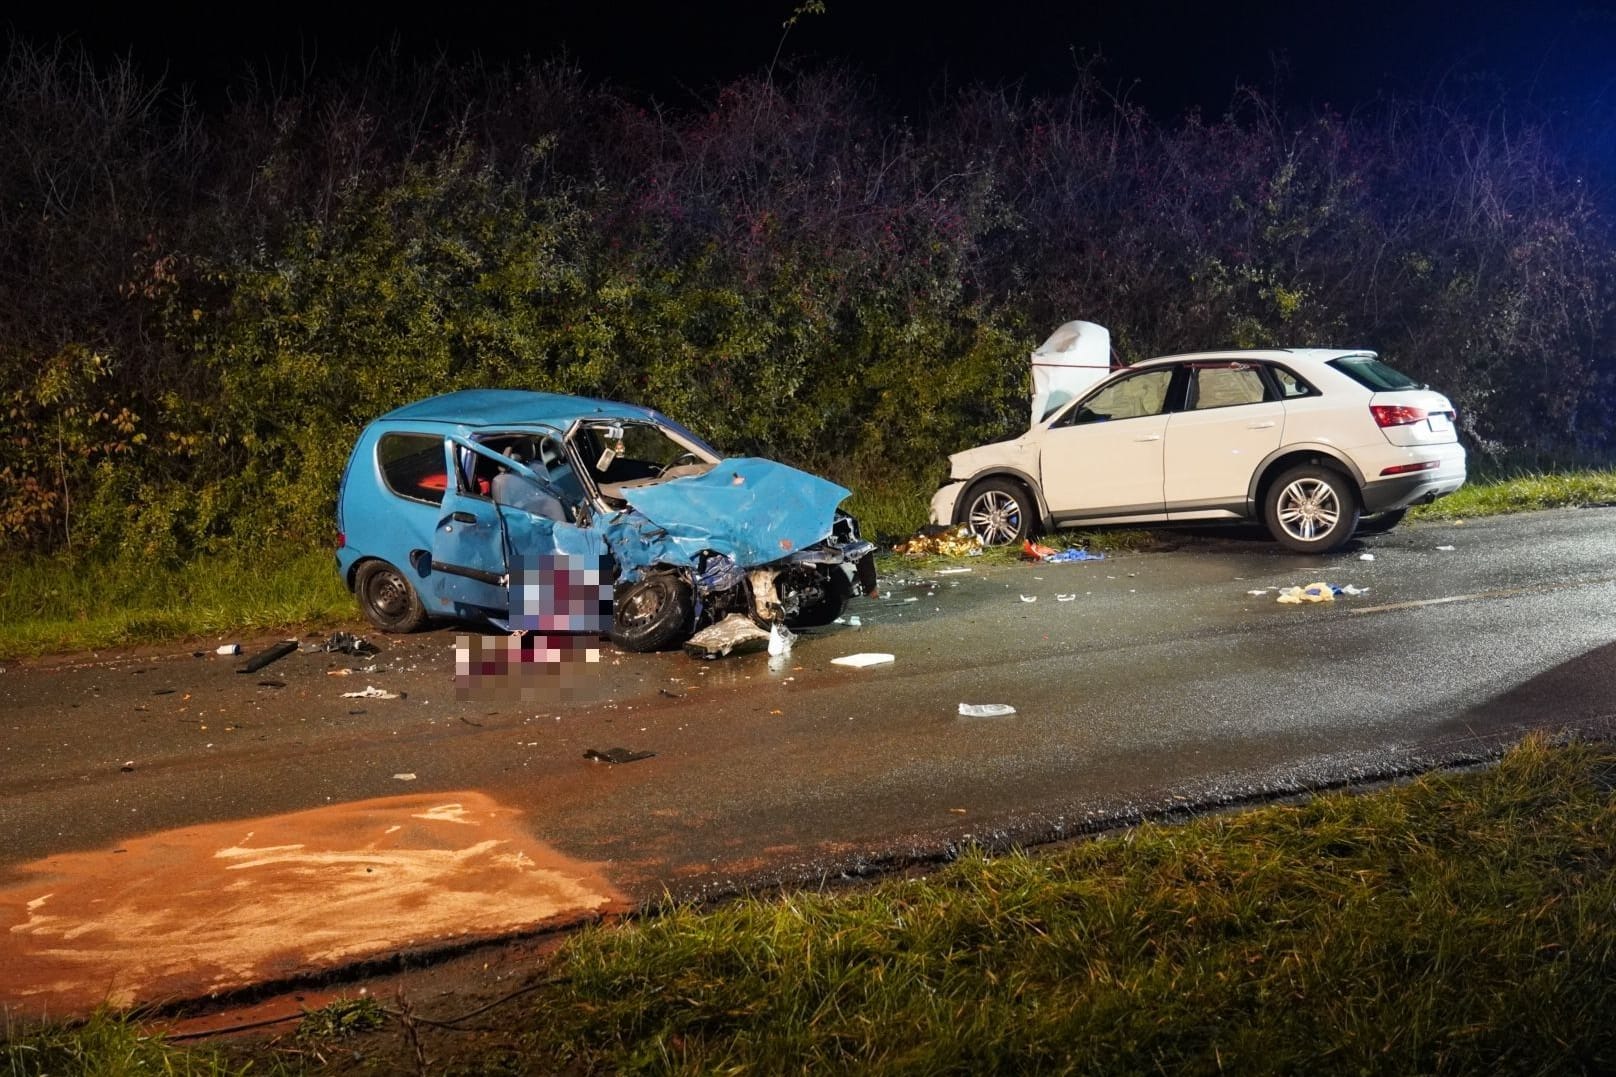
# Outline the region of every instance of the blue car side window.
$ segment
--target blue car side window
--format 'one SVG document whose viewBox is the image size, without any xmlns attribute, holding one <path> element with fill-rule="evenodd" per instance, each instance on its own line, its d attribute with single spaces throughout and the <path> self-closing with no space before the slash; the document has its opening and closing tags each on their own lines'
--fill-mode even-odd
<svg viewBox="0 0 1616 1077">
<path fill-rule="evenodd" d="M 377 446 L 377 460 L 383 480 L 389 490 L 400 497 L 432 504 L 441 504 L 447 487 L 447 477 L 442 436 L 405 433 L 388 433 L 380 439 Z"/>
</svg>

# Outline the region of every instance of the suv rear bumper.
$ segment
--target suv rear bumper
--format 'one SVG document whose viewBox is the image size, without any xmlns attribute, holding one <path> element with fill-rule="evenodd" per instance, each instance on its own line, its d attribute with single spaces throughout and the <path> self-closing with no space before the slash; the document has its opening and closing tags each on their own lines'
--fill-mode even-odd
<svg viewBox="0 0 1616 1077">
<path fill-rule="evenodd" d="M 1362 510 L 1366 515 L 1428 503 L 1459 489 L 1466 481 L 1466 454 L 1461 444 L 1453 443 L 1416 448 L 1387 447 L 1389 451 L 1374 457 L 1360 456 L 1358 461 L 1364 468 L 1366 481 L 1362 490 Z M 1386 468 L 1426 462 L 1436 459 L 1437 466 L 1427 470 L 1381 477 Z"/>
</svg>

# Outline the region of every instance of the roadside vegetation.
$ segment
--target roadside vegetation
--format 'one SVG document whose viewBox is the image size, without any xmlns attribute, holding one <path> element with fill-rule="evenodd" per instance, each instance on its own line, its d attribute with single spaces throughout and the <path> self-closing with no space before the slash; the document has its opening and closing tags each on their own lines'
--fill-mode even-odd
<svg viewBox="0 0 1616 1077">
<path fill-rule="evenodd" d="M 463 1014 L 412 1013 L 386 1002 L 365 1004 L 366 1023 L 349 1020 L 350 1007 L 312 1013 L 303 1032 L 249 1046 L 222 1043 L 203 1055 L 171 1044 L 154 1064 L 136 1026 L 99 1016 L 83 1029 L 20 1034 L 4 1048 L 10 1077 L 62 1072 L 63 1050 L 83 1036 L 87 1073 L 204 1072 L 418 1072 L 1322 1073 L 1609 1073 L 1616 1065 L 1616 752 L 1608 745 L 1527 740 L 1484 771 L 1432 774 L 1399 786 L 1140 827 L 1031 854 L 971 852 L 933 874 L 835 890 L 752 897 L 709 908 L 681 907 L 587 930 L 569 940 L 526 986 L 503 1000 L 468 1000 Z M 384 1031 L 358 1033 L 380 1011 L 393 1017 Z"/>
<path fill-rule="evenodd" d="M 62 555 L 0 558 L 0 606 L 8 615 L 0 624 L 0 660 L 60 652 L 331 626 L 358 618 L 357 605 L 336 576 L 331 550 L 294 550 L 246 554 L 212 554 L 177 565 Z M 1585 469 L 1558 473 L 1534 473 L 1474 481 L 1438 503 L 1414 509 L 1410 519 L 1470 519 L 1521 511 L 1616 504 L 1616 470 Z M 848 504 L 868 534 L 889 543 L 912 535 L 926 523 L 930 489 L 889 483 L 855 491 Z M 1061 532 L 1039 540 L 1054 547 L 1079 546 L 1095 552 L 1147 550 L 1169 532 L 1128 529 Z M 881 572 L 885 576 L 952 563 L 948 557 L 882 555 Z M 1011 564 L 1021 555 L 1018 549 L 985 550 L 981 564 Z"/>
</svg>

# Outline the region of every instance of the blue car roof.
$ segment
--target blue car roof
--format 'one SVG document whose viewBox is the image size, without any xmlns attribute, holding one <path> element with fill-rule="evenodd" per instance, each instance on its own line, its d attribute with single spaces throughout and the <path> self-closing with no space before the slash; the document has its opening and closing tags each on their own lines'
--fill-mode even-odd
<svg viewBox="0 0 1616 1077">
<path fill-rule="evenodd" d="M 500 389 L 473 389 L 444 394 L 405 405 L 381 416 L 382 420 L 430 421 L 474 427 L 540 423 L 561 426 L 583 416 L 631 419 L 653 419 L 657 414 L 649 409 L 628 404 L 571 395 L 532 391 Z"/>
</svg>

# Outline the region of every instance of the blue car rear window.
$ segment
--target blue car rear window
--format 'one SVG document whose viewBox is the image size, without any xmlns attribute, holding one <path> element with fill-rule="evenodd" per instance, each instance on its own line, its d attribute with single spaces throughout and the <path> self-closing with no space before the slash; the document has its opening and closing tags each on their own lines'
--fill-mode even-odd
<svg viewBox="0 0 1616 1077">
<path fill-rule="evenodd" d="M 377 444 L 377 458 L 385 483 L 391 491 L 401 497 L 441 504 L 447 485 L 444 443 L 441 437 L 431 435 L 390 433 L 383 436 Z"/>
</svg>

